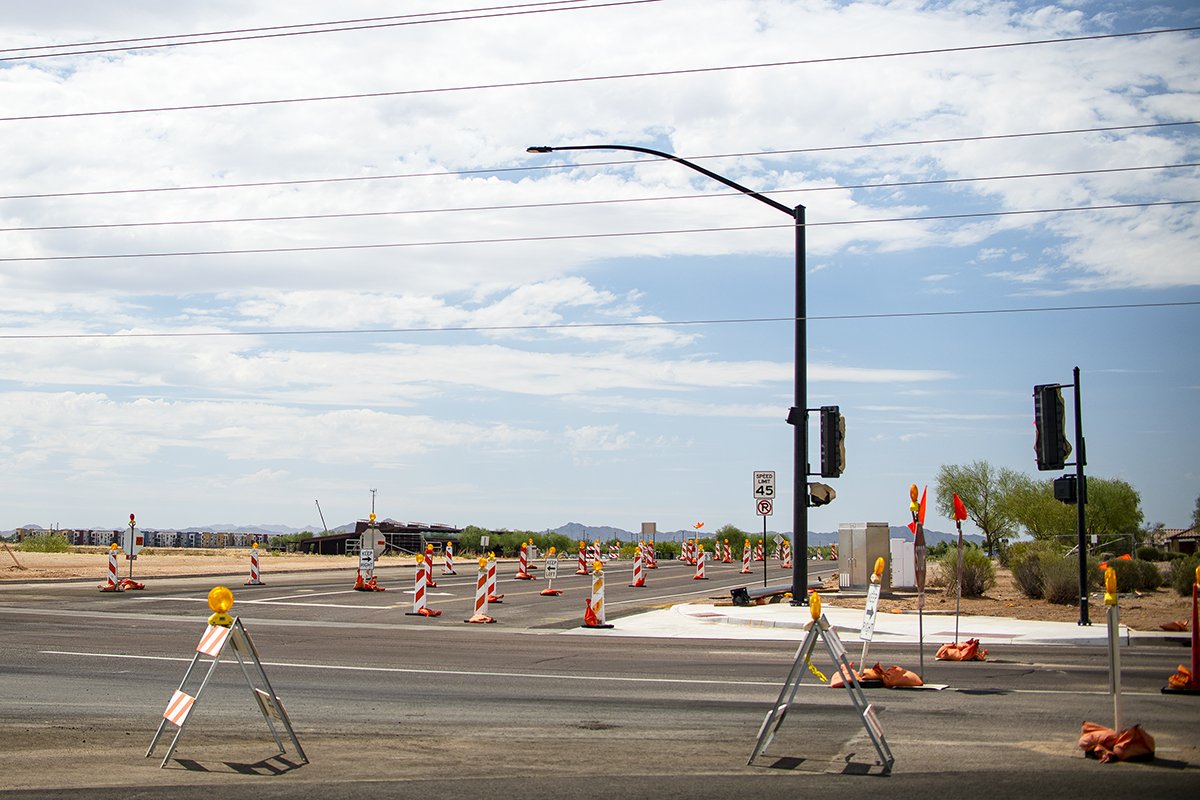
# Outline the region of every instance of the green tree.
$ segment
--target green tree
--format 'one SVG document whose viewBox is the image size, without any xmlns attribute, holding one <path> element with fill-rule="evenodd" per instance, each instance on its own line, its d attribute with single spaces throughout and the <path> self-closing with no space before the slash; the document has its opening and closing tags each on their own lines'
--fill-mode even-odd
<svg viewBox="0 0 1200 800">
<path fill-rule="evenodd" d="M 1005 497 L 1020 478 L 1020 474 L 1005 468 L 998 469 L 985 461 L 977 461 L 968 465 L 942 465 L 939 469 L 935 485 L 935 507 L 940 514 L 953 519 L 953 495 L 958 494 L 966 507 L 968 517 L 983 534 L 988 555 L 993 555 L 1002 540 L 1016 532 L 1016 525 L 1009 513 Z"/>
<path fill-rule="evenodd" d="M 1194 510 L 1191 525 L 1194 528 L 1200 527 L 1200 496 L 1197 497 Z"/>
<path fill-rule="evenodd" d="M 1077 507 L 1057 501 L 1053 495 L 1053 480 L 1037 480 L 1025 475 L 1018 475 L 1002 498 L 1008 515 L 1034 539 L 1062 542 L 1077 534 Z M 1130 537 L 1121 543 L 1127 548 L 1146 535 L 1141 529 L 1143 519 L 1138 492 L 1125 480 L 1088 477 L 1087 482 L 1087 501 L 1085 509 L 1086 534 L 1099 536 L 1102 545 L 1123 537 Z"/>
</svg>

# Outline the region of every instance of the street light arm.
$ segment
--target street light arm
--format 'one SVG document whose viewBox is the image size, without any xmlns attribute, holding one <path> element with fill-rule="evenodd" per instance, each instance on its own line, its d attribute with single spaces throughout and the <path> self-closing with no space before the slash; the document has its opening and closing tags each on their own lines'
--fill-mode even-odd
<svg viewBox="0 0 1200 800">
<path fill-rule="evenodd" d="M 687 167 L 708 177 L 741 192 L 794 218 L 796 214 L 795 210 L 787 206 L 687 160 L 666 152 L 637 146 L 619 145 L 583 145 L 579 146 L 532 146 L 526 149 L 530 153 L 545 153 L 570 150 L 619 150 L 646 154 L 673 161 Z"/>
</svg>

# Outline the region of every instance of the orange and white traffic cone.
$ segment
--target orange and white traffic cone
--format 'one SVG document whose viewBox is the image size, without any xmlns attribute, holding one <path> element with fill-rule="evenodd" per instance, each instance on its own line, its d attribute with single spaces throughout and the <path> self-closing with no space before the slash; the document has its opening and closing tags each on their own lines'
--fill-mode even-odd
<svg viewBox="0 0 1200 800">
<path fill-rule="evenodd" d="M 646 586 L 645 579 L 642 547 L 638 547 L 635 552 L 635 556 L 633 574 L 633 581 L 629 586 L 632 588 L 643 588 Z"/>
<path fill-rule="evenodd" d="M 495 591 L 497 583 L 497 568 L 494 553 L 489 553 L 487 560 L 487 598 L 489 603 L 503 603 L 503 595 L 496 595 Z"/>
<path fill-rule="evenodd" d="M 488 615 L 487 566 L 488 562 L 486 558 L 480 557 L 478 564 L 477 586 L 475 595 L 474 614 L 464 622 L 481 624 L 497 622 L 494 618 Z"/>
<path fill-rule="evenodd" d="M 444 556 L 444 566 L 441 572 L 444 575 L 457 575 L 454 566 L 453 542 L 447 542 L 445 547 Z"/>
<path fill-rule="evenodd" d="M 586 556 L 586 546 L 583 540 L 579 541 L 578 558 L 578 566 L 575 575 L 588 575 Z"/>
<path fill-rule="evenodd" d="M 786 539 L 780 546 L 782 562 L 780 568 L 788 569 L 792 569 L 792 554 L 790 545 Z"/>
<path fill-rule="evenodd" d="M 265 585 L 260 578 L 260 570 L 258 544 L 257 542 L 253 542 L 251 547 L 250 578 L 245 585 Z"/>
<path fill-rule="evenodd" d="M 418 554 L 416 567 L 414 601 L 413 599 L 413 610 L 406 615 L 418 615 L 428 617 L 440 616 L 441 612 L 427 608 L 427 573 L 425 559 Z"/>
<path fill-rule="evenodd" d="M 757 563 L 765 560 L 764 545 L 763 540 L 760 538 L 758 542 L 755 546 L 755 550 L 754 559 Z"/>
<path fill-rule="evenodd" d="M 643 551 L 646 562 L 646 569 L 657 569 L 657 565 L 656 554 L 653 541 L 643 545 Z"/>
<path fill-rule="evenodd" d="M 528 571 L 528 562 L 527 545 L 523 542 L 520 548 L 518 560 L 518 570 L 515 579 L 526 580 L 531 580 L 535 578 Z"/>
<path fill-rule="evenodd" d="M 696 560 L 696 571 L 693 580 L 707 580 L 705 573 L 706 552 L 703 545 L 699 545 Z"/>
<path fill-rule="evenodd" d="M 427 544 L 423 559 L 423 564 L 426 577 L 426 583 L 429 588 L 436 588 L 437 584 L 434 579 L 433 574 L 433 544 Z"/>
<path fill-rule="evenodd" d="M 723 545 L 723 554 L 722 563 L 732 563 L 731 550 L 730 544 L 728 539 L 726 538 Z"/>
<path fill-rule="evenodd" d="M 615 626 L 606 623 L 605 618 L 604 593 L 604 579 L 602 562 L 597 559 L 593 563 L 593 580 L 591 597 L 585 601 L 586 605 L 583 627 L 590 628 L 611 628 Z"/>
<path fill-rule="evenodd" d="M 112 592 L 119 592 L 125 589 L 118 577 L 118 570 L 117 553 L 119 549 L 118 545 L 113 542 L 109 551 L 108 566 L 106 582 L 98 587 L 101 591 Z"/>
<path fill-rule="evenodd" d="M 751 552 L 752 548 L 750 542 L 747 538 L 744 543 L 742 559 L 742 567 L 738 574 L 751 574 L 750 564 L 752 555 Z"/>
</svg>

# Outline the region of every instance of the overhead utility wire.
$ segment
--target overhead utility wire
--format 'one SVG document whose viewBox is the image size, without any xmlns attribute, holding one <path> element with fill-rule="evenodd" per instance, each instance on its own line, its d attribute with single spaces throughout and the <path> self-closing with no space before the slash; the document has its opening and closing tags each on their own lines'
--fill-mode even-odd
<svg viewBox="0 0 1200 800">
<path fill-rule="evenodd" d="M 740 197 L 741 192 L 709 192 L 711 193 L 590 200 L 381 211 L 321 213 L 292 215 L 107 223 L 52 225 L 0 228 L 0 233 L 11 232 L 86 230 L 197 225 L 326 220 L 451 213 L 537 209 L 664 201 Z M 770 190 L 769 194 L 805 193 L 826 191 L 899 188 L 1038 178 L 1080 176 L 1199 167 L 1200 162 L 1179 164 L 1144 166 L 974 177 L 887 182 Z"/>
<path fill-rule="evenodd" d="M 282 30 L 368 23 L 472 12 L 490 11 L 537 6 L 550 6 L 584 2 L 584 0 L 546 0 L 537 2 L 509 5 L 398 15 L 282 25 L 167 35 L 119 39 L 90 41 L 26 47 L 0 48 L 0 53 L 46 50 L 56 50 L 75 47 L 91 47 L 101 45 L 128 44 L 210 36 L 221 36 Z"/>
<path fill-rule="evenodd" d="M 737 65 L 590 76 L 445 87 L 264 100 L 123 109 L 99 111 L 0 117 L 0 122 L 23 121 L 233 108 L 359 99 L 371 99 L 493 89 L 520 88 L 680 75 L 691 75 L 751 69 L 808 65 L 927 55 L 972 52 L 1041 45 L 1070 43 L 1199 31 L 1198 27 L 1191 27 L 1013 42 L 845 56 L 839 56 Z"/>
<path fill-rule="evenodd" d="M 195 185 L 172 187 L 154 187 L 8 195 L 0 195 L 0 200 L 37 199 L 123 194 L 252 188 L 434 177 L 448 177 L 571 169 L 596 166 L 612 166 L 647 163 L 647 159 L 623 159 L 606 161 L 496 168 L 359 176 Z M 767 151 L 686 156 L 691 161 L 736 157 L 784 155 L 894 147 L 959 143 L 1074 134 L 1150 129 L 1200 124 L 1200 120 L 1182 121 L 1016 133 L 844 145 L 824 146 Z"/>
<path fill-rule="evenodd" d="M 188 251 L 73 255 L 0 258 L 0 263 L 98 260 L 134 258 L 156 258 L 343 251 L 389 249 L 423 247 L 579 240 L 686 234 L 767 230 L 787 228 L 794 229 L 794 224 L 760 225 L 583 234 L 574 234 L 458 240 L 338 245 L 318 245 L 290 247 L 251 248 Z M 1166 201 L 994 212 L 987 212 L 820 222 L 808 222 L 805 227 L 811 227 L 962 219 L 1056 213 L 1176 206 L 1200 204 L 1200 200 Z"/>
<path fill-rule="evenodd" d="M 573 323 L 556 323 L 435 327 L 411 327 L 397 328 L 219 331 L 135 332 L 34 334 L 0 334 L 0 340 L 130 339 L 175 338 L 281 337 L 292 336 L 363 335 L 481 332 L 615 328 L 665 327 L 776 322 L 794 322 L 795 317 L 754 317 L 750 318 L 712 318 L 708 319 Z M 1049 307 L 1017 307 L 997 309 L 891 312 L 806 316 L 806 321 L 845 321 L 858 320 L 991 315 L 1030 313 L 1158 308 L 1200 306 L 1199 300 Z"/>
<path fill-rule="evenodd" d="M 187 41 L 139 45 L 128 47 L 99 48 L 19 56 L 0 57 L 0 62 L 21 61 L 59 57 L 179 47 L 181 46 L 279 38 L 283 37 L 409 26 L 458 21 L 465 21 L 563 11 L 569 11 L 658 2 L 662 0 L 613 0 L 591 5 L 576 5 L 553 8 L 535 8 L 531 10 L 511 11 L 498 11 L 470 16 L 451 17 L 450 14 L 472 14 L 477 11 L 495 11 L 487 8 L 417 14 L 378 19 L 402 19 L 406 17 L 439 17 L 435 19 L 425 19 L 310 30 L 305 30 Z M 518 9 L 536 6 L 583 2 L 583 0 L 557 0 L 557 2 L 535 3 L 495 7 L 495 9 Z M 55 45 L 31 48 L 13 48 L 9 50 L 22 50 L 47 49 Z M 184 34 L 183 37 L 205 35 L 201 34 Z M 122 41 L 136 42 L 141 40 L 134 39 Z M 340 23 L 325 23 L 331 25 Z"/>
</svg>

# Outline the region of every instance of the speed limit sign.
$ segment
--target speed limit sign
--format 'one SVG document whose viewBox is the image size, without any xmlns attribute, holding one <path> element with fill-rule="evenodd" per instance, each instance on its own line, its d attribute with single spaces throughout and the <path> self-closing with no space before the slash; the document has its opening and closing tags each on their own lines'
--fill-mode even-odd
<svg viewBox="0 0 1200 800">
<path fill-rule="evenodd" d="M 775 471 L 755 471 L 753 474 L 753 495 L 755 500 L 762 500 L 773 501 L 775 498 Z"/>
<path fill-rule="evenodd" d="M 757 501 L 756 506 L 758 515 L 766 517 L 773 515 L 773 505 L 771 500 L 762 499 Z"/>
</svg>

